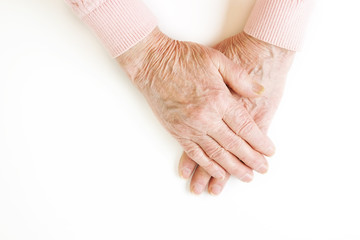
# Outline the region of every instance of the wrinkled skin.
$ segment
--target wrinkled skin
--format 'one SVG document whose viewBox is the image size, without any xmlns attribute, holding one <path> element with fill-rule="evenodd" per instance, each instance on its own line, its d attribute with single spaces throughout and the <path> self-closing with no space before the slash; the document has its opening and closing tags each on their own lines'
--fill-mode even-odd
<svg viewBox="0 0 360 240">
<path fill-rule="evenodd" d="M 262 84 L 265 88 L 263 95 L 259 98 L 250 98 L 242 97 L 233 92 L 233 96 L 237 99 L 239 105 L 244 106 L 261 130 L 266 134 L 276 110 L 280 102 L 284 87 L 287 73 L 291 66 L 295 53 L 258 40 L 244 33 L 241 33 L 233 37 L 226 39 L 215 47 L 217 49 L 236 63 L 241 65 L 247 71 L 251 78 Z M 194 171 L 190 186 L 192 193 L 199 194 L 204 191 L 208 184 L 208 192 L 217 195 L 221 192 L 225 184 L 229 178 L 230 174 L 227 174 L 225 179 L 214 179 L 201 167 L 196 164 L 185 152 L 181 158 L 179 166 L 180 175 L 189 179 Z"/>
<path fill-rule="evenodd" d="M 274 153 L 274 147 L 271 141 L 258 127 L 250 116 L 245 107 L 237 102 L 230 92 L 229 87 L 240 96 L 252 98 L 256 98 L 263 91 L 263 87 L 251 79 L 244 69 L 227 58 L 217 50 L 189 42 L 183 42 L 170 39 L 156 28 L 148 37 L 125 53 L 117 59 L 129 76 L 146 98 L 153 111 L 163 125 L 179 142 L 188 156 L 198 164 L 211 176 L 217 179 L 225 179 L 227 172 L 246 182 L 252 181 L 253 169 L 261 173 L 266 172 L 268 163 L 263 155 L 269 156 Z"/>
</svg>

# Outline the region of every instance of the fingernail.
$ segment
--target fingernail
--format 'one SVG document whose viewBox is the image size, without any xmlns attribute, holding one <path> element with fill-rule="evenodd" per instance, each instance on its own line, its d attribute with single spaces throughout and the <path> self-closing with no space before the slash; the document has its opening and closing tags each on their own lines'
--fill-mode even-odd
<svg viewBox="0 0 360 240">
<path fill-rule="evenodd" d="M 256 82 L 253 82 L 252 84 L 252 88 L 253 92 L 254 92 L 259 95 L 261 95 L 264 91 L 265 88 L 260 84 Z"/>
<path fill-rule="evenodd" d="M 251 182 L 253 178 L 253 175 L 247 173 L 243 178 L 240 179 L 244 182 Z"/>
<path fill-rule="evenodd" d="M 199 184 L 195 183 L 191 188 L 191 192 L 198 195 L 199 194 L 201 194 L 203 190 L 203 186 Z"/>
<path fill-rule="evenodd" d="M 256 171 L 260 173 L 265 174 L 268 170 L 268 165 L 264 164 L 261 164 L 257 169 Z"/>
<path fill-rule="evenodd" d="M 217 195 L 219 195 L 220 194 L 222 190 L 222 186 L 218 185 L 219 184 L 214 184 L 210 189 L 210 194 Z"/>
<path fill-rule="evenodd" d="M 186 178 L 186 179 L 189 178 L 192 172 L 190 168 L 185 167 L 185 169 L 184 167 L 181 171 L 181 177 Z"/>
</svg>

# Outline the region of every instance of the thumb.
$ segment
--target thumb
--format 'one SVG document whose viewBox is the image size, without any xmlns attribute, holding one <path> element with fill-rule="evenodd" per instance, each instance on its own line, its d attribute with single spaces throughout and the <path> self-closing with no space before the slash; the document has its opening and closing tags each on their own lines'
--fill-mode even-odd
<svg viewBox="0 0 360 240">
<path fill-rule="evenodd" d="M 240 66 L 241 65 L 236 64 L 221 53 L 217 51 L 216 56 L 216 61 L 218 68 L 219 73 L 221 74 L 223 78 L 225 83 L 234 91 L 238 94 L 243 97 L 250 97 L 248 98 L 259 97 L 263 93 L 264 89 L 262 85 L 251 79 L 251 78 L 245 69 Z"/>
</svg>

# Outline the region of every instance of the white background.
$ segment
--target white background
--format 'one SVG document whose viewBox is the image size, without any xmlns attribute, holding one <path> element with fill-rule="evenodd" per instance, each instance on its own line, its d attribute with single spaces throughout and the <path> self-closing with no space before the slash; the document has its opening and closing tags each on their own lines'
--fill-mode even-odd
<svg viewBox="0 0 360 240">
<path fill-rule="evenodd" d="M 270 172 L 264 176 L 258 175 L 250 185 L 231 179 L 221 196 L 216 197 L 206 194 L 195 196 L 189 193 L 188 183 L 177 176 L 177 165 L 182 149 L 159 124 L 141 95 L 95 37 L 72 13 L 61 0 L 0 0 L 0 236 L 0 240 L 105 239 L 176 239 L 317 240 L 360 240 L 360 162 L 359 151 L 360 121 L 359 106 L 360 2 L 351 0 L 339 1 L 319 0 L 308 29 L 305 47 L 297 56 L 289 77 L 285 96 L 271 128 L 270 135 L 277 146 L 277 155 L 270 160 Z M 210 45 L 240 30 L 253 2 L 236 0 L 147 0 L 147 4 L 158 17 L 161 29 L 172 37 Z"/>
</svg>

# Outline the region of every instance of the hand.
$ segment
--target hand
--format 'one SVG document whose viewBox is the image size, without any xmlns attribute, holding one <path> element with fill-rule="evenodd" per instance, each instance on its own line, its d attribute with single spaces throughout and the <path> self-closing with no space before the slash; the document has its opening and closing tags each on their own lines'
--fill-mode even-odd
<svg viewBox="0 0 360 240">
<path fill-rule="evenodd" d="M 263 95 L 259 98 L 249 98 L 241 97 L 233 92 L 233 96 L 238 99 L 238 104 L 246 109 L 265 135 L 271 123 L 271 120 L 278 106 L 281 99 L 285 83 L 287 73 L 291 66 L 295 53 L 266 43 L 256 39 L 244 33 L 240 34 L 225 40 L 215 47 L 217 49 L 236 63 L 241 65 L 247 71 L 251 78 L 263 84 L 265 88 Z M 199 195 L 208 185 L 208 192 L 216 195 L 221 192 L 230 175 L 228 173 L 225 179 L 215 179 L 208 175 L 202 167 L 197 167 L 197 165 L 185 152 L 181 158 L 179 166 L 180 175 L 186 178 L 190 178 L 191 174 L 195 171 L 191 180 L 191 191 Z"/>
<path fill-rule="evenodd" d="M 252 168 L 262 173 L 267 163 L 263 155 L 271 156 L 274 152 L 274 147 L 271 141 L 257 126 L 244 107 L 234 99 L 225 83 L 239 95 L 251 98 L 258 97 L 263 87 L 251 79 L 246 71 L 217 51 L 191 42 L 183 42 L 172 40 L 156 29 L 144 40 L 128 51 L 117 59 L 127 72 L 130 77 L 144 95 L 163 126 L 179 141 L 187 155 L 203 168 L 209 175 L 219 179 L 225 179 L 226 171 L 244 181 L 250 181 L 253 175 Z M 242 159 L 244 163 L 237 160 Z"/>
</svg>

